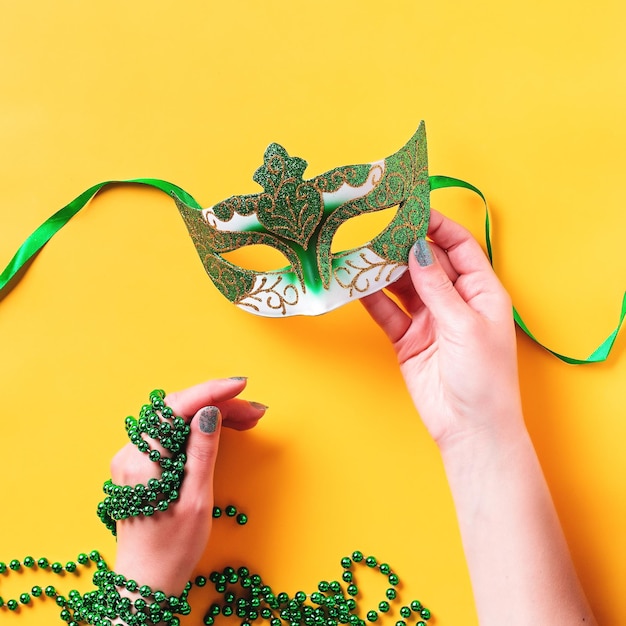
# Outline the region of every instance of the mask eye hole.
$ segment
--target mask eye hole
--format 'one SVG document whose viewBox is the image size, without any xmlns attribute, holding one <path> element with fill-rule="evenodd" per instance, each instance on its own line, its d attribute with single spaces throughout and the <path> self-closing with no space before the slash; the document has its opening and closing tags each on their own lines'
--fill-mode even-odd
<svg viewBox="0 0 626 626">
<path fill-rule="evenodd" d="M 281 269 L 290 264 L 286 258 L 280 251 L 273 247 L 262 244 L 255 244 L 246 246 L 220 255 L 231 263 L 241 268 L 257 272 L 264 273 Z"/>
<path fill-rule="evenodd" d="M 342 224 L 337 230 L 333 238 L 331 246 L 331 253 L 335 254 L 347 250 L 360 247 L 373 239 L 388 227 L 397 213 L 398 207 L 394 206 L 378 211 L 364 214 L 353 217 Z"/>
</svg>

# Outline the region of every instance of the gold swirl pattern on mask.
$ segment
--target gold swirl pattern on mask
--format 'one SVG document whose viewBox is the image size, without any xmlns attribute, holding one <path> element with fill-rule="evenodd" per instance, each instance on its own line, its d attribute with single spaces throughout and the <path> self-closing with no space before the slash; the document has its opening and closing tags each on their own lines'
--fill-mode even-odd
<svg viewBox="0 0 626 626">
<path fill-rule="evenodd" d="M 357 188 L 363 185 L 368 179 L 373 168 L 369 165 L 350 165 L 336 168 L 316 177 L 311 181 L 320 192 L 325 193 L 332 193 L 338 190 L 344 184 Z M 383 172 L 379 165 L 376 168 Z"/>
<path fill-rule="evenodd" d="M 362 252 L 358 258 L 363 262 L 362 266 L 357 265 L 356 261 L 352 259 L 337 267 L 333 271 L 333 275 L 336 281 L 340 284 L 342 288 L 349 290 L 349 297 L 352 298 L 357 294 L 364 294 L 369 291 L 372 283 L 384 282 L 386 284 L 390 283 L 393 272 L 405 264 L 394 262 L 392 263 L 383 259 L 379 261 L 373 261 L 367 258 L 366 253 Z M 343 280 L 344 274 L 351 280 L 348 281 Z M 372 270 L 376 270 L 373 276 L 371 275 Z M 350 270 L 354 270 L 353 274 Z"/>
<path fill-rule="evenodd" d="M 273 310 L 279 310 L 284 316 L 288 306 L 294 306 L 298 304 L 300 295 L 296 286 L 290 283 L 282 285 L 282 294 L 279 289 L 285 278 L 280 274 L 277 275 L 267 274 L 257 278 L 258 285 L 252 286 L 248 292 L 242 297 L 235 301 L 235 304 L 241 307 L 247 307 L 259 313 L 264 305 L 266 309 Z M 274 282 L 269 284 L 273 278 Z"/>
</svg>

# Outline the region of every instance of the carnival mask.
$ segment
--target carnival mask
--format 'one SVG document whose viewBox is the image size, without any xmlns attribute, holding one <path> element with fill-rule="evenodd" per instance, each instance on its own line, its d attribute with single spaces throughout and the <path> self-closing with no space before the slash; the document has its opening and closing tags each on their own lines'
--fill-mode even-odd
<svg viewBox="0 0 626 626">
<path fill-rule="evenodd" d="M 194 208 L 173 194 L 204 267 L 215 285 L 226 298 L 244 310 L 263 316 L 318 315 L 388 286 L 404 273 L 410 248 L 417 238 L 426 236 L 430 212 L 429 199 L 430 193 L 425 128 L 423 121 L 413 136 L 398 152 L 383 160 L 361 165 L 342 166 L 310 179 L 302 178 L 308 163 L 299 157 L 291 157 L 283 147 L 274 143 L 266 149 L 263 164 L 252 177 L 264 190 L 256 194 L 233 196 L 207 209 Z M 331 252 L 333 237 L 343 222 L 360 215 L 394 207 L 398 208 L 391 222 L 381 233 L 362 246 L 335 253 Z M 264 272 L 241 268 L 221 255 L 257 243 L 271 246 L 283 254 L 288 265 L 280 269 Z"/>
</svg>

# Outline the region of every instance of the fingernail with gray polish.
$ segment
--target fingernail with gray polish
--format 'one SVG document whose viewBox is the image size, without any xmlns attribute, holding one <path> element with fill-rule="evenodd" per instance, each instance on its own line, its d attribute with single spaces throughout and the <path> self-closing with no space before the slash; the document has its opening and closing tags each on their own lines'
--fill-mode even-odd
<svg viewBox="0 0 626 626">
<path fill-rule="evenodd" d="M 425 239 L 418 239 L 414 246 L 414 253 L 417 261 L 420 266 L 424 267 L 432 265 L 434 261 L 431 248 L 428 243 Z"/>
<path fill-rule="evenodd" d="M 235 377 L 230 377 L 230 380 L 241 381 L 246 381 L 248 377 L 242 376 L 233 376 Z"/>
<path fill-rule="evenodd" d="M 219 411 L 217 407 L 212 406 L 202 409 L 198 416 L 199 420 L 199 428 L 201 432 L 209 434 L 214 433 L 217 427 Z"/>
<path fill-rule="evenodd" d="M 267 410 L 269 407 L 266 405 L 258 402 L 252 401 L 250 401 L 249 404 L 256 409 L 263 410 Z"/>
</svg>

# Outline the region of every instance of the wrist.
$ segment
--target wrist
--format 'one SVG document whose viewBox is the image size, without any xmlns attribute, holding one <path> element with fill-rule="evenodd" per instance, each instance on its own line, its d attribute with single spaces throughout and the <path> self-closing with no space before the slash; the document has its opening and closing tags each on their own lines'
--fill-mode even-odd
<svg viewBox="0 0 626 626">
<path fill-rule="evenodd" d="M 505 420 L 496 418 L 489 420 L 488 424 L 466 429 L 447 436 L 437 442 L 445 468 L 447 472 L 458 470 L 464 472 L 471 468 L 487 467 L 508 462 L 518 454 L 521 449 L 533 449 L 521 412 L 512 408 Z"/>
<path fill-rule="evenodd" d="M 140 585 L 146 585 L 151 588 L 160 590 L 169 596 L 178 596 L 184 591 L 185 587 L 191 576 L 191 571 L 187 572 L 187 568 L 168 567 L 151 559 L 147 559 L 142 555 L 134 555 L 127 553 L 122 554 L 118 553 L 115 565 L 115 573 L 122 575 L 125 579 L 136 581 Z"/>
</svg>

